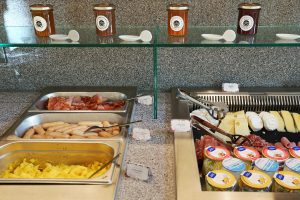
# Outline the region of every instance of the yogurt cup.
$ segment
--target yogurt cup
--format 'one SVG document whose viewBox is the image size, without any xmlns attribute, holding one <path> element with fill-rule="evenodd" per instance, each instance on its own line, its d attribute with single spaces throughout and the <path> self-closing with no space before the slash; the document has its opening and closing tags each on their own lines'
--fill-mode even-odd
<svg viewBox="0 0 300 200">
<path fill-rule="evenodd" d="M 263 148 L 262 151 L 263 156 L 272 160 L 274 160 L 278 162 L 281 170 L 282 169 L 283 169 L 284 162 L 288 159 L 289 159 L 289 154 L 287 150 L 280 148 L 278 148 L 274 146 L 270 146 Z"/>
<path fill-rule="evenodd" d="M 224 170 L 214 170 L 214 171 L 207 172 L 209 173 L 205 176 L 206 182 L 206 187 L 208 191 L 234 191 L 236 186 L 237 181 L 236 180 L 234 176 L 230 173 Z"/>
<path fill-rule="evenodd" d="M 222 169 L 227 171 L 233 174 L 237 181 L 239 178 L 241 173 L 246 170 L 246 166 L 244 162 L 239 159 L 231 157 L 230 157 L 223 160 L 222 163 L 223 168 Z"/>
<path fill-rule="evenodd" d="M 246 165 L 246 169 L 248 170 L 252 168 L 253 162 L 259 158 L 260 158 L 260 154 L 255 148 L 244 146 L 239 146 L 234 148 L 233 152 L 235 156 L 236 157 L 243 161 Z"/>
<path fill-rule="evenodd" d="M 294 146 L 296 147 L 293 147 L 289 149 L 289 153 L 290 153 L 292 157 L 297 158 L 299 158 L 300 160 L 300 147 L 298 146 Z"/>
<path fill-rule="evenodd" d="M 248 171 L 244 171 L 241 175 L 241 182 L 240 191 L 257 192 L 268 192 L 272 183 L 272 179 L 266 174 L 260 171 L 250 170 L 246 170 Z"/>
<path fill-rule="evenodd" d="M 295 158 L 291 158 L 287 160 L 284 165 L 284 171 L 289 171 L 294 172 L 300 174 L 300 159 Z"/>
<path fill-rule="evenodd" d="M 273 188 L 273 192 L 300 192 L 300 174 L 294 172 L 286 171 L 282 171 L 275 174 L 274 177 L 275 182 Z"/>
<path fill-rule="evenodd" d="M 267 174 L 271 177 L 278 171 L 279 167 L 279 166 L 278 162 L 275 161 L 268 158 L 259 158 L 254 162 L 254 166 L 253 170 L 259 171 L 263 172 Z"/>
</svg>

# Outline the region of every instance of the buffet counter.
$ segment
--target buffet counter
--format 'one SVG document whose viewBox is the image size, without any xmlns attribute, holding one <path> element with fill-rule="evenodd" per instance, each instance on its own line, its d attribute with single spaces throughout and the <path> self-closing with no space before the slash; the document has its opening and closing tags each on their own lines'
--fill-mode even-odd
<svg viewBox="0 0 300 200">
<path fill-rule="evenodd" d="M 127 149 L 125 156 L 125 162 L 139 164 L 150 167 L 153 176 L 149 182 L 144 182 L 125 177 L 123 171 L 120 177 L 118 188 L 116 194 L 116 199 L 176 199 L 175 173 L 174 150 L 174 140 L 173 135 L 168 132 L 171 115 L 170 98 L 170 94 L 166 93 L 162 93 L 159 97 L 158 117 L 157 121 L 152 119 L 152 107 L 138 104 L 134 109 L 132 120 L 143 120 L 143 122 L 132 127 L 148 128 L 151 132 L 152 140 L 145 142 L 137 141 L 129 138 Z M 4 133 L 27 108 L 31 106 L 33 101 L 40 95 L 39 93 L 21 92 L 0 92 L 0 132 Z M 47 189 L 43 189 L 34 191 L 34 198 L 32 197 L 33 191 L 28 190 L 29 186 L 21 185 L 15 194 L 18 195 L 24 199 L 28 198 L 32 199 L 68 199 L 72 197 L 72 199 L 93 199 L 94 184 L 85 189 L 79 185 L 60 185 L 65 189 L 65 193 L 50 192 L 53 185 Z M 5 194 L 9 194 L 12 187 L 5 185 L 0 185 L 1 200 L 12 199 L 12 197 Z"/>
</svg>

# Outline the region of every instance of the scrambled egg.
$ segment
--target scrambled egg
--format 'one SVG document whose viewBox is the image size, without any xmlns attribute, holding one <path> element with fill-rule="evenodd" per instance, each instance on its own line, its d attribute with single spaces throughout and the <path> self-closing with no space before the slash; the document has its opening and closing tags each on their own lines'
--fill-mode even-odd
<svg viewBox="0 0 300 200">
<path fill-rule="evenodd" d="M 76 165 L 56 164 L 52 164 L 48 162 L 41 164 L 38 160 L 34 159 L 28 159 L 24 158 L 22 162 L 18 164 L 17 162 L 10 164 L 7 168 L 1 175 L 2 178 L 55 178 L 74 179 L 83 178 L 81 179 L 87 178 L 91 175 L 104 164 L 96 161 L 86 166 L 82 165 Z M 105 168 L 95 175 L 95 177 L 104 174 L 109 168 Z"/>
</svg>

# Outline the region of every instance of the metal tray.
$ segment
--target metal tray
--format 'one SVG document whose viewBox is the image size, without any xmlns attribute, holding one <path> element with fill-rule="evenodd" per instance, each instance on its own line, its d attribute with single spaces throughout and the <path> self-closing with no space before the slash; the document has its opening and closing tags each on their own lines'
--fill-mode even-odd
<svg viewBox="0 0 300 200">
<path fill-rule="evenodd" d="M 36 141 L 41 139 L 23 139 L 22 137 L 25 132 L 31 127 L 42 123 L 58 121 L 63 121 L 69 123 L 77 123 L 80 121 L 107 121 L 120 124 L 126 122 L 126 118 L 120 114 L 110 113 L 71 113 L 73 114 L 67 113 L 43 113 L 41 114 L 36 114 L 27 116 L 23 120 L 21 119 L 16 123 L 9 129 L 4 133 L 5 140 L 32 140 Z M 113 137 L 107 138 L 102 138 L 99 140 L 117 138 L 122 138 L 122 136 L 125 136 L 126 128 L 122 128 L 120 134 Z M 69 141 L 70 140 L 96 140 L 94 139 L 43 139 L 48 141 L 50 140 L 54 141 L 61 140 Z M 18 137 L 12 137 L 16 135 Z"/>
<path fill-rule="evenodd" d="M 116 141 L 102 142 L 52 142 L 34 142 L 30 141 L 22 142 L 18 141 L 6 144 L 0 147 L 0 175 L 5 170 L 10 163 L 17 161 L 21 161 L 25 158 L 33 158 L 38 159 L 41 163 L 46 162 L 70 164 L 85 164 L 97 161 L 107 162 L 120 152 L 120 142 Z M 89 179 L 26 179 L 0 178 L 0 183 L 17 183 L 30 184 L 34 183 L 55 184 L 111 184 L 115 169 L 115 164 L 112 164 L 109 169 L 101 176 Z"/>
<path fill-rule="evenodd" d="M 123 112 L 121 113 L 127 112 L 128 104 L 127 100 L 126 102 L 125 100 L 125 105 L 120 109 L 118 110 L 47 110 L 46 106 L 47 102 L 50 97 L 58 97 L 79 96 L 90 96 L 99 95 L 108 99 L 112 101 L 124 100 L 128 98 L 126 94 L 119 92 L 53 92 L 41 96 L 38 99 L 31 107 L 28 111 L 29 112 L 47 112 L 51 113 L 64 112 L 73 112 L 71 113 L 78 112 L 94 112 L 98 113 L 113 112 Z"/>
</svg>

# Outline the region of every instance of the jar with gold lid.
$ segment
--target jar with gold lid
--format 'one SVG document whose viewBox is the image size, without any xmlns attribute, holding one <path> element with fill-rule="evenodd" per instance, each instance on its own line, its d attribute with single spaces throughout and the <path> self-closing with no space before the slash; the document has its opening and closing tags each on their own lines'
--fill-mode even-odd
<svg viewBox="0 0 300 200">
<path fill-rule="evenodd" d="M 171 4 L 167 6 L 168 16 L 168 34 L 171 36 L 184 36 L 187 34 L 188 22 L 188 17 L 189 5 L 187 4 Z"/>
<path fill-rule="evenodd" d="M 55 28 L 53 12 L 53 6 L 49 4 L 34 4 L 30 6 L 30 10 L 32 14 L 33 23 L 36 35 L 40 37 L 47 37 L 52 34 L 55 34 Z"/>
<path fill-rule="evenodd" d="M 111 36 L 115 34 L 116 33 L 115 20 L 115 5 L 107 3 L 100 3 L 102 4 L 98 4 L 94 5 L 94 12 L 96 20 L 95 19 L 96 27 L 96 32 L 98 36 Z"/>
<path fill-rule="evenodd" d="M 240 4 L 239 5 L 239 14 L 238 19 L 237 32 L 238 34 L 249 35 L 253 35 L 257 33 L 258 26 L 259 22 L 259 16 L 261 8 L 261 5 L 257 3 L 242 3 Z"/>
</svg>

